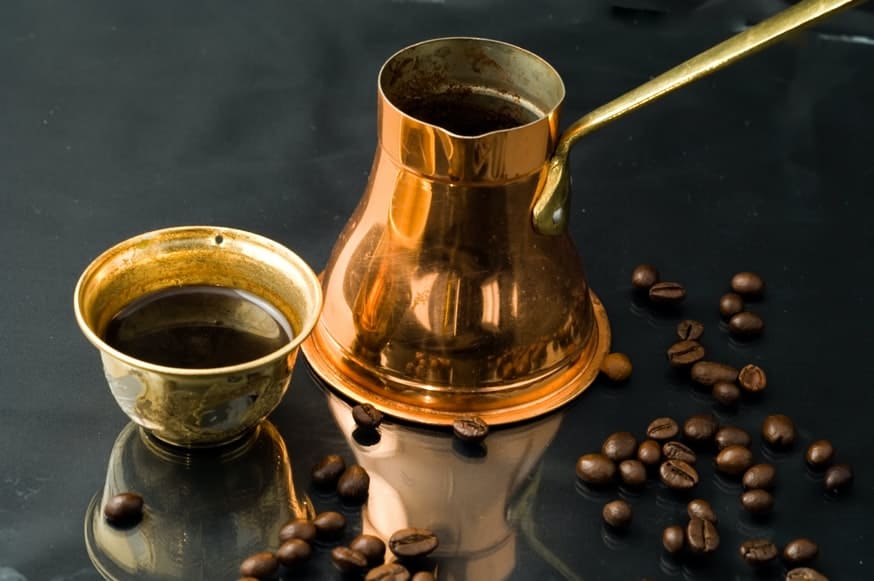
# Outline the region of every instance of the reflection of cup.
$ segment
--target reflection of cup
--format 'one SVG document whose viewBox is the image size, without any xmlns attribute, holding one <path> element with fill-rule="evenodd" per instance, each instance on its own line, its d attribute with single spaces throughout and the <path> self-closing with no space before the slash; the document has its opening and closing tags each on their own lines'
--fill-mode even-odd
<svg viewBox="0 0 874 581">
<path fill-rule="evenodd" d="M 507 510 L 513 495 L 535 467 L 560 426 L 563 414 L 556 413 L 519 426 L 492 430 L 485 442 L 486 454 L 466 454 L 464 448 L 459 448 L 449 433 L 423 428 L 384 423 L 380 428 L 380 440 L 372 445 L 361 445 L 353 435 L 356 427 L 348 404 L 332 392 L 326 391 L 330 409 L 360 464 L 367 470 L 371 478 L 369 499 L 362 511 L 363 531 L 386 539 L 399 528 L 422 527 L 433 530 L 439 537 L 440 545 L 433 555 L 437 563 L 440 580 L 465 580 L 488 581 L 506 579 L 514 569 L 516 560 L 516 533 L 507 521 Z"/>
<path fill-rule="evenodd" d="M 107 579 L 148 581 L 161 579 L 212 580 L 236 578 L 240 563 L 248 554 L 277 548 L 279 528 L 291 518 L 311 518 L 314 514 L 307 496 L 298 497 L 294 488 L 290 463 L 283 439 L 271 422 L 264 421 L 250 435 L 227 446 L 189 452 L 163 444 L 132 423 L 122 430 L 112 450 L 104 490 L 92 500 L 85 519 L 85 536 L 89 555 L 96 568 Z M 117 529 L 108 524 L 103 517 L 103 508 L 108 498 L 125 491 L 138 492 L 144 498 L 145 512 L 142 522 L 130 529 Z"/>
<path fill-rule="evenodd" d="M 321 309 L 322 297 L 319 281 L 307 264 L 287 248 L 255 234 L 227 228 L 191 226 L 149 232 L 117 244 L 95 259 L 84 271 L 75 289 L 74 306 L 77 320 L 85 336 L 100 350 L 104 371 L 113 395 L 125 414 L 163 440 L 181 446 L 214 445 L 236 439 L 263 419 L 278 405 L 287 388 L 300 342 L 311 332 Z M 275 350 L 253 360 L 227 366 L 201 369 L 166 366 L 140 360 L 109 346 L 103 337 L 113 317 L 133 302 L 149 293 L 190 286 L 224 287 L 247 292 L 275 308 L 291 328 L 291 339 Z M 226 315 L 246 319 L 243 311 Z"/>
</svg>

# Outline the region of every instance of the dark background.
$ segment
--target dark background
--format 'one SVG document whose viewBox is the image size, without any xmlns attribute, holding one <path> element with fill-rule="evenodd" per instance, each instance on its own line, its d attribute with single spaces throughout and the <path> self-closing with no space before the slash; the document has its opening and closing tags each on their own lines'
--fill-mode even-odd
<svg viewBox="0 0 874 581">
<path fill-rule="evenodd" d="M 616 348 L 632 355 L 634 378 L 621 387 L 599 381 L 574 403 L 538 470 L 534 529 L 564 570 L 520 537 L 514 579 L 753 578 L 735 548 L 752 531 L 780 542 L 806 535 L 821 543 L 818 567 L 833 579 L 874 578 L 870 517 L 874 512 L 871 419 L 874 408 L 871 269 L 874 164 L 874 12 L 856 9 L 618 121 L 578 145 L 573 151 L 574 196 L 571 227 L 593 288 L 608 307 Z M 421 1 L 417 2 L 79 2 L 9 1 L 0 5 L 0 382 L 0 580 L 16 569 L 30 580 L 98 580 L 85 551 L 81 526 L 87 501 L 102 487 L 110 448 L 126 421 L 104 383 L 96 351 L 81 336 L 72 315 L 72 291 L 79 273 L 103 249 L 132 235 L 170 225 L 219 224 L 258 232 L 292 247 L 318 271 L 363 190 L 375 146 L 376 73 L 385 58 L 407 44 L 435 36 L 478 35 L 509 41 L 537 52 L 557 68 L 567 84 L 565 123 L 784 6 L 781 2 L 664 1 L 574 2 Z M 782 411 L 797 420 L 800 441 L 793 452 L 769 457 L 755 437 L 754 454 L 777 462 L 780 479 L 774 516 L 764 523 L 752 522 L 737 506 L 737 488 L 721 489 L 705 461 L 698 495 L 711 499 L 720 515 L 724 546 L 709 563 L 674 563 L 661 557 L 660 528 L 681 519 L 683 504 L 654 486 L 631 498 L 637 515 L 631 534 L 611 541 L 600 528 L 599 509 L 614 493 L 587 494 L 575 484 L 574 460 L 617 429 L 641 432 L 651 418 L 664 414 L 682 417 L 714 407 L 708 395 L 694 392 L 668 369 L 663 357 L 677 320 L 634 305 L 628 292 L 630 270 L 642 260 L 658 265 L 667 279 L 685 282 L 691 293 L 682 313 L 706 323 L 704 342 L 715 358 L 739 365 L 756 361 L 770 374 L 764 399 L 718 416 L 756 433 L 764 414 Z M 274 414 L 299 478 L 320 455 L 347 447 L 301 357 L 289 396 Z M 766 299 L 755 306 L 769 325 L 764 337 L 738 345 L 719 326 L 715 307 L 733 272 L 757 269 L 769 283 Z M 835 443 L 839 459 L 855 465 L 855 489 L 838 499 L 827 497 L 801 460 L 806 443 L 825 436 Z M 776 577 L 779 566 L 757 577 Z"/>
</svg>

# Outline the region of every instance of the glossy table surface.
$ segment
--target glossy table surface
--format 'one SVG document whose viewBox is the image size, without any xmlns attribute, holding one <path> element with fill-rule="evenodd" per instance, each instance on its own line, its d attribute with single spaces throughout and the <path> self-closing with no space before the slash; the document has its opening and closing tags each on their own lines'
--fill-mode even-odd
<svg viewBox="0 0 874 581">
<path fill-rule="evenodd" d="M 136 562 L 141 574 L 113 573 L 118 578 L 235 579 L 238 561 L 260 548 L 290 513 L 339 509 L 349 518 L 344 541 L 365 530 L 386 534 L 406 524 L 434 527 L 444 541 L 434 561 L 440 579 L 778 579 L 786 570 L 780 563 L 755 572 L 738 558 L 737 546 L 746 538 L 813 538 L 821 547 L 815 566 L 834 580 L 874 578 L 870 516 L 874 514 L 872 318 L 874 95 L 874 11 L 858 8 L 612 124 L 574 148 L 571 228 L 592 285 L 608 309 L 615 348 L 632 356 L 635 374 L 622 386 L 600 380 L 562 412 L 528 424 L 492 431 L 482 455 L 459 449 L 447 433 L 386 422 L 377 443 L 354 435 L 347 403 L 322 389 L 300 357 L 287 397 L 245 449 L 222 456 L 179 458 L 158 454 L 120 412 L 106 387 L 96 351 L 82 338 L 72 315 L 72 292 L 79 273 L 104 248 L 135 234 L 170 225 L 217 224 L 258 232 L 289 246 L 319 270 L 363 191 L 375 146 L 375 90 L 378 67 L 395 50 L 422 39 L 453 35 L 485 36 L 523 45 L 553 63 L 567 85 L 564 123 L 784 6 L 779 2 L 620 0 L 601 2 L 418 1 L 74 3 L 21 0 L 0 5 L 0 281 L 0 363 L 0 580 L 100 580 L 86 549 L 86 535 L 110 535 L 97 562 L 109 574 L 119 562 Z M 703 479 L 693 494 L 714 503 L 723 544 L 709 559 L 669 558 L 660 547 L 661 528 L 684 521 L 685 500 L 651 478 L 644 490 L 591 489 L 576 482 L 574 461 L 620 429 L 641 435 L 650 419 L 664 414 L 680 419 L 706 410 L 753 433 L 753 455 L 778 467 L 774 514 L 755 521 L 739 508 L 740 483 L 714 474 L 710 453 L 697 462 Z M 737 365 L 756 362 L 769 372 L 764 396 L 727 411 L 668 367 L 664 353 L 682 316 L 700 319 L 711 358 Z M 734 271 L 758 270 L 767 279 L 767 295 L 753 307 L 768 323 L 762 338 L 741 344 L 729 338 L 715 308 Z M 370 501 L 361 509 L 311 487 L 309 468 L 328 452 L 362 463 L 372 475 Z M 141 530 L 113 537 L 85 515 L 95 495 L 118 486 L 140 489 L 152 511 Z M 630 295 L 629 272 L 640 261 L 658 265 L 666 279 L 685 282 L 690 295 L 680 313 L 657 313 Z M 833 441 L 839 461 L 852 463 L 857 478 L 851 491 L 836 497 L 822 492 L 821 478 L 804 467 L 803 449 L 819 437 Z M 758 427 L 768 413 L 788 413 L 798 426 L 798 443 L 785 453 L 762 446 Z M 635 522 L 624 536 L 605 529 L 599 517 L 603 503 L 620 496 L 632 502 Z M 336 578 L 324 543 L 295 578 Z"/>
</svg>

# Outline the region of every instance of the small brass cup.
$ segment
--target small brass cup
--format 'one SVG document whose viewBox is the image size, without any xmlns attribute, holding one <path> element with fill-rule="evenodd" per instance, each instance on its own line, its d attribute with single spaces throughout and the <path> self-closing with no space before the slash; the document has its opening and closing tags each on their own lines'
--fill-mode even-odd
<svg viewBox="0 0 874 581">
<path fill-rule="evenodd" d="M 312 330 L 322 308 L 322 292 L 317 276 L 301 258 L 281 245 L 262 236 L 229 228 L 202 226 L 168 228 L 146 233 L 122 242 L 104 252 L 84 270 L 74 292 L 74 308 L 77 321 L 86 338 L 99 349 L 104 371 L 114 398 L 127 415 L 158 438 L 172 444 L 186 447 L 218 445 L 238 438 L 265 418 L 280 402 L 287 389 L 299 346 Z M 272 353 L 245 363 L 219 368 L 176 368 L 145 362 L 115 349 L 103 340 L 103 334 L 113 317 L 133 301 L 151 292 L 189 285 L 203 285 L 233 288 L 247 291 L 271 304 L 286 318 L 293 332 L 290 341 Z"/>
</svg>

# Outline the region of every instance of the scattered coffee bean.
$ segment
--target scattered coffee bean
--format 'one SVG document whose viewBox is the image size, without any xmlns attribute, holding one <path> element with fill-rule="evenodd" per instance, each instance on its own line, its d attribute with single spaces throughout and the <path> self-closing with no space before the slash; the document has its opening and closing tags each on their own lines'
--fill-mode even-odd
<svg viewBox="0 0 874 581">
<path fill-rule="evenodd" d="M 311 475 L 312 482 L 317 486 L 323 488 L 334 488 L 338 480 L 345 470 L 346 466 L 342 457 L 336 454 L 332 454 L 324 457 L 312 468 Z"/>
<path fill-rule="evenodd" d="M 279 569 L 279 562 L 276 556 L 271 552 L 260 552 L 247 557 L 240 566 L 239 571 L 242 576 L 247 576 L 259 578 L 264 578 L 272 575 Z"/>
<path fill-rule="evenodd" d="M 679 460 L 693 465 L 697 460 L 697 456 L 693 450 L 687 446 L 677 441 L 669 441 L 664 444 L 662 448 L 662 454 L 665 460 Z"/>
<path fill-rule="evenodd" d="M 671 489 L 678 490 L 686 490 L 691 488 L 698 484 L 699 476 L 696 470 L 689 464 L 680 460 L 667 460 L 661 464 L 659 473 L 662 482 Z"/>
<path fill-rule="evenodd" d="M 751 438 L 749 433 L 739 427 L 730 425 L 721 427 L 713 437 L 719 450 L 731 445 L 737 445 L 749 447 L 751 443 Z"/>
<path fill-rule="evenodd" d="M 630 504 L 624 500 L 615 500 L 605 504 L 602 510 L 602 517 L 605 523 L 611 527 L 620 530 L 628 528 L 632 520 L 632 508 Z"/>
<path fill-rule="evenodd" d="M 626 381 L 631 375 L 633 367 L 629 358 L 626 354 L 618 352 L 614 352 L 605 356 L 601 363 L 600 370 L 610 380 L 616 382 Z"/>
<path fill-rule="evenodd" d="M 601 450 L 602 454 L 614 461 L 619 461 L 632 458 L 634 456 L 637 446 L 636 438 L 629 432 L 617 432 L 610 435 L 604 440 Z"/>
<path fill-rule="evenodd" d="M 370 570 L 364 577 L 365 581 L 410 581 L 411 577 L 409 572 L 404 566 L 396 562 L 385 564 Z"/>
<path fill-rule="evenodd" d="M 659 417 L 650 422 L 646 430 L 647 437 L 659 441 L 666 441 L 675 438 L 679 432 L 679 425 L 673 418 L 667 417 Z"/>
<path fill-rule="evenodd" d="M 576 472 L 579 479 L 586 483 L 599 485 L 612 482 L 616 471 L 616 465 L 611 459 L 604 455 L 599 453 L 591 453 L 581 456 L 578 460 L 576 466 Z"/>
<path fill-rule="evenodd" d="M 415 528 L 406 528 L 396 531 L 390 538 L 388 544 L 390 551 L 400 558 L 417 558 L 426 556 L 436 549 L 439 544 L 437 536 L 431 531 L 427 529 Z"/>
<path fill-rule="evenodd" d="M 783 559 L 791 566 L 799 566 L 810 562 L 818 556 L 819 549 L 817 544 L 812 540 L 805 538 L 798 538 L 790 541 L 785 546 L 782 553 Z"/>
<path fill-rule="evenodd" d="M 281 564 L 287 567 L 295 567 L 306 561 L 311 557 L 312 549 L 309 543 L 299 538 L 292 538 L 282 543 L 277 550 L 276 557 Z"/>
<path fill-rule="evenodd" d="M 135 526 L 140 523 L 143 517 L 143 513 L 144 501 L 141 495 L 131 492 L 122 492 L 108 499 L 105 504 L 103 510 L 104 516 L 107 522 L 114 527 L 119 528 L 130 528 Z"/>
<path fill-rule="evenodd" d="M 354 406 L 352 410 L 353 419 L 359 427 L 367 429 L 374 429 L 380 425 L 384 417 L 383 413 L 372 405 L 367 403 Z"/>
<path fill-rule="evenodd" d="M 778 551 L 777 547 L 773 542 L 763 539 L 750 539 L 742 543 L 739 549 L 740 556 L 747 563 L 753 565 L 761 565 L 772 561 L 777 557 Z"/>
<path fill-rule="evenodd" d="M 365 534 L 361 534 L 353 539 L 349 544 L 349 548 L 358 551 L 366 557 L 369 566 L 374 566 L 383 562 L 385 555 L 386 545 L 380 538 L 373 535 Z"/>
<path fill-rule="evenodd" d="M 337 570 L 344 574 L 361 573 L 367 566 L 367 561 L 364 555 L 358 551 L 342 546 L 336 546 L 331 551 L 331 560 Z"/>
<path fill-rule="evenodd" d="M 729 407 L 735 405 L 740 398 L 741 394 L 740 390 L 735 383 L 727 382 L 718 382 L 713 385 L 712 392 L 713 399 L 724 406 Z"/>
<path fill-rule="evenodd" d="M 719 311 L 722 317 L 726 319 L 730 319 L 734 315 L 743 311 L 745 305 L 743 299 L 739 294 L 731 292 L 721 296 L 719 303 Z"/>
<path fill-rule="evenodd" d="M 659 282 L 660 278 L 659 271 L 653 266 L 649 264 L 639 264 L 632 270 L 631 283 L 634 289 L 643 291 L 647 291 L 655 284 Z"/>
<path fill-rule="evenodd" d="M 779 448 L 785 448 L 790 446 L 794 443 L 796 436 L 796 432 L 794 423 L 788 416 L 780 414 L 774 414 L 766 417 L 763 422 L 762 427 L 762 436 L 765 442 L 774 447 Z"/>
<path fill-rule="evenodd" d="M 637 453 L 637 457 L 645 466 L 649 467 L 657 465 L 660 463 L 662 453 L 660 444 L 654 440 L 646 440 L 639 445 Z"/>
<path fill-rule="evenodd" d="M 489 430 L 489 426 L 484 419 L 478 416 L 472 416 L 457 418 L 453 423 L 453 433 L 455 437 L 463 441 L 474 443 L 482 442 L 488 434 Z"/>
<path fill-rule="evenodd" d="M 718 523 L 718 519 L 710 503 L 703 499 L 694 499 L 687 504 L 687 512 L 690 518 L 698 518 L 709 521 L 715 525 Z"/>
<path fill-rule="evenodd" d="M 665 528 L 662 534 L 662 543 L 665 550 L 666 551 L 671 554 L 675 554 L 682 550 L 684 543 L 685 532 L 681 526 L 677 525 L 673 525 Z"/>
<path fill-rule="evenodd" d="M 702 323 L 696 320 L 686 319 L 679 322 L 676 328 L 676 333 L 681 340 L 698 340 L 703 335 L 704 327 Z"/>
<path fill-rule="evenodd" d="M 692 366 L 690 373 L 691 379 L 697 383 L 707 386 L 711 386 L 718 382 L 736 382 L 738 375 L 738 370 L 730 365 L 711 361 L 699 361 Z"/>
<path fill-rule="evenodd" d="M 854 478 L 853 470 L 849 464 L 837 464 L 827 468 L 824 478 L 824 486 L 827 491 L 834 492 L 838 492 L 849 488 Z"/>
<path fill-rule="evenodd" d="M 808 447 L 805 457 L 806 462 L 811 468 L 819 470 L 825 468 L 831 464 L 834 456 L 834 449 L 831 443 L 827 440 L 817 440 Z"/>
<path fill-rule="evenodd" d="M 365 469 L 359 465 L 355 464 L 348 467 L 340 478 L 337 484 L 337 491 L 340 497 L 346 502 L 358 504 L 362 503 L 367 499 L 369 490 L 370 478 Z"/>
<path fill-rule="evenodd" d="M 743 486 L 747 489 L 769 489 L 773 488 L 776 478 L 776 470 L 772 464 L 762 463 L 751 466 L 744 474 L 742 478 Z"/>
<path fill-rule="evenodd" d="M 773 496 L 767 491 L 762 489 L 753 489 L 745 491 L 741 496 L 741 504 L 744 509 L 753 514 L 761 515 L 769 512 L 772 510 L 774 502 Z"/>
<path fill-rule="evenodd" d="M 692 444 L 699 447 L 703 447 L 711 443 L 719 427 L 718 422 L 714 415 L 708 412 L 696 414 L 686 419 L 683 425 L 683 432 L 684 438 Z"/>
<path fill-rule="evenodd" d="M 667 357 L 672 367 L 685 367 L 703 359 L 706 354 L 706 350 L 701 344 L 694 340 L 685 340 L 672 344 L 667 351 Z"/>
<path fill-rule="evenodd" d="M 654 303 L 665 305 L 673 305 L 678 304 L 684 300 L 686 296 L 686 290 L 684 286 L 677 282 L 660 282 L 651 286 L 648 293 L 650 300 Z"/>
<path fill-rule="evenodd" d="M 730 284 L 732 290 L 742 296 L 751 298 L 760 297 L 764 290 L 765 284 L 761 276 L 753 272 L 746 271 L 735 274 L 732 278 Z"/>
<path fill-rule="evenodd" d="M 318 539 L 329 540 L 338 538 L 342 533 L 346 525 L 346 519 L 341 513 L 334 511 L 326 511 L 316 515 L 312 522 L 316 529 Z"/>
<path fill-rule="evenodd" d="M 737 476 L 742 474 L 748 470 L 752 465 L 753 461 L 753 454 L 748 448 L 737 445 L 733 445 L 723 448 L 718 454 L 715 460 L 717 469 L 723 473 L 732 476 Z"/>
<path fill-rule="evenodd" d="M 760 392 L 765 389 L 767 382 L 766 372 L 760 367 L 754 364 L 748 364 L 739 370 L 738 382 L 745 391 L 752 393 Z"/>
<path fill-rule="evenodd" d="M 785 579 L 785 581 L 830 581 L 826 576 L 811 568 L 802 567 L 793 569 L 787 572 Z"/>
<path fill-rule="evenodd" d="M 751 337 L 759 335 L 763 332 L 765 324 L 763 320 L 758 314 L 748 311 L 743 311 L 736 314 L 731 317 L 728 324 L 729 330 L 732 334 L 741 337 Z"/>
<path fill-rule="evenodd" d="M 429 571 L 421 571 L 416 573 L 413 577 L 411 581 L 435 581 L 435 576 Z"/>
<path fill-rule="evenodd" d="M 633 459 L 622 460 L 618 467 L 620 476 L 623 483 L 631 487 L 638 487 L 643 486 L 646 482 L 646 468 L 641 461 Z"/>
<path fill-rule="evenodd" d="M 281 527 L 279 531 L 279 539 L 281 543 L 293 539 L 299 539 L 307 542 L 311 542 L 315 539 L 317 531 L 315 525 L 310 521 L 303 519 L 293 519 Z"/>
<path fill-rule="evenodd" d="M 710 553 L 717 549 L 720 541 L 718 531 L 713 523 L 699 518 L 691 518 L 686 528 L 685 542 L 690 551 L 697 554 Z"/>
</svg>

